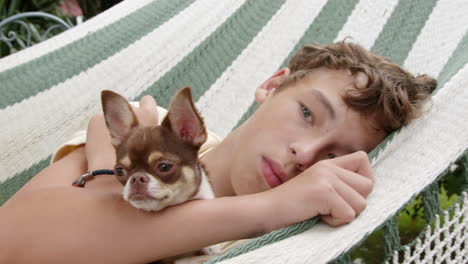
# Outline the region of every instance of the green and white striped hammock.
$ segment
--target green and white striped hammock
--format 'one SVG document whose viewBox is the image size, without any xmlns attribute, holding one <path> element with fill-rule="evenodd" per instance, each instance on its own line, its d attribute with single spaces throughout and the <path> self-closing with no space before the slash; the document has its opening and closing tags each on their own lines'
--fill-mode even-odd
<svg viewBox="0 0 468 264">
<path fill-rule="evenodd" d="M 234 249 L 220 263 L 324 263 L 332 261 L 347 262 L 346 252 L 375 229 L 385 225 L 388 234 L 397 232 L 393 216 L 411 199 L 423 191 L 427 202 L 432 197 L 437 178 L 456 160 L 463 156 L 468 146 L 468 0 L 390 0 L 386 1 L 292 0 L 128 0 L 92 19 L 53 38 L 0 60 L 0 121 L 2 125 L 0 140 L 0 204 L 4 203 L 25 183 L 49 163 L 53 151 L 76 131 L 85 127 L 90 117 L 100 110 L 99 91 L 110 88 L 134 100 L 148 94 L 156 97 L 159 104 L 165 107 L 176 90 L 187 85 L 192 86 L 195 100 L 210 130 L 223 137 L 252 114 L 254 89 L 278 69 L 286 65 L 289 58 L 301 45 L 311 43 L 330 43 L 347 37 L 376 53 L 385 56 L 414 73 L 426 73 L 437 78 L 439 85 L 428 113 L 393 134 L 370 154 L 376 173 L 375 189 L 368 199 L 368 207 L 354 222 L 339 228 L 331 228 L 312 219 L 261 237 L 240 248 Z M 464 201 L 457 203 L 445 224 L 450 224 L 453 236 L 448 235 L 447 226 L 428 232 L 405 253 L 405 259 L 398 259 L 399 241 L 394 239 L 387 244 L 387 256 L 395 255 L 394 263 L 409 263 L 418 256 L 431 257 L 429 263 L 443 259 L 460 263 L 468 263 L 468 212 L 466 196 Z M 445 240 L 433 242 L 435 234 L 444 233 Z M 437 243 L 435 248 L 426 243 Z"/>
</svg>

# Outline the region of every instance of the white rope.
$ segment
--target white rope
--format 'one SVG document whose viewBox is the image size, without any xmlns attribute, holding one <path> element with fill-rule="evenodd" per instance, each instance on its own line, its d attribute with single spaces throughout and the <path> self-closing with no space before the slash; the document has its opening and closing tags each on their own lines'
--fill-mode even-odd
<svg viewBox="0 0 468 264">
<path fill-rule="evenodd" d="M 399 251 L 395 251 L 394 255 L 391 261 L 394 264 L 400 263 L 404 264 L 415 263 L 468 263 L 468 195 L 466 192 L 461 195 L 464 197 L 462 203 L 455 203 L 455 208 L 452 214 L 447 211 L 443 213 L 443 223 L 441 226 L 441 216 L 437 214 L 433 230 L 429 224 L 423 237 L 417 239 L 415 245 L 411 246 L 407 246 L 403 248 L 404 254 L 400 260 Z"/>
</svg>

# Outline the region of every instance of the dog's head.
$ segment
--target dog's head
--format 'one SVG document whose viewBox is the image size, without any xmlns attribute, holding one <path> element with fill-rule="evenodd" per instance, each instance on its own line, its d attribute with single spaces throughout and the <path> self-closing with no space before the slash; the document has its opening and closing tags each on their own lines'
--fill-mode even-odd
<svg viewBox="0 0 468 264">
<path fill-rule="evenodd" d="M 201 173 L 198 158 L 198 150 L 208 137 L 201 117 L 196 109 L 192 100 L 190 88 L 186 87 L 180 90 L 173 99 L 170 105 L 168 113 L 162 122 L 160 126 L 144 127 L 140 125 L 134 112 L 125 98 L 111 91 L 103 91 L 101 99 L 106 123 L 111 136 L 111 141 L 116 150 L 116 160 L 115 171 L 117 179 L 124 185 L 123 197 L 135 207 L 150 211 L 157 211 L 171 205 L 182 203 L 197 193 L 201 180 Z"/>
</svg>

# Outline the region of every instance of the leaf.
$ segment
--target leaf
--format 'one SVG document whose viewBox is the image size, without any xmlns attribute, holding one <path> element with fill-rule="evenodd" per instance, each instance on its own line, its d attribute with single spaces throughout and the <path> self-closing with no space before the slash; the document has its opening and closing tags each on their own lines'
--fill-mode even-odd
<svg viewBox="0 0 468 264">
<path fill-rule="evenodd" d="M 17 13 L 21 12 L 20 7 L 20 0 L 11 0 L 10 4 L 8 8 L 7 17 L 11 16 Z"/>
<path fill-rule="evenodd" d="M 450 172 L 442 179 L 442 183 L 441 186 L 442 186 L 446 189 L 448 198 L 449 198 L 453 195 L 457 195 L 461 193 L 463 190 L 465 182 L 464 181 L 464 174 L 467 173 L 467 172 L 460 160 L 454 164 L 458 167 L 454 170 L 455 171 Z"/>
</svg>

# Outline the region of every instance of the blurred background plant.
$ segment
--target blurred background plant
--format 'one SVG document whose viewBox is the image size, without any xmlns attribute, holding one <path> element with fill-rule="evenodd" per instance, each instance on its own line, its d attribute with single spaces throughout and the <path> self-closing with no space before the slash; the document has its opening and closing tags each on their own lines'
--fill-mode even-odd
<svg viewBox="0 0 468 264">
<path fill-rule="evenodd" d="M 7 23 L 0 28 L 0 58 L 44 40 L 58 34 L 75 25 L 81 23 L 84 19 L 88 19 L 100 13 L 123 0 L 0 0 L 0 23 L 4 20 L 15 15 L 22 14 L 29 12 L 43 12 L 54 16 L 63 21 L 66 26 L 60 25 L 53 19 L 37 16 L 29 16 Z"/>
<path fill-rule="evenodd" d="M 122 1 L 123 0 L 103 0 L 99 1 L 95 0 L 78 0 L 78 3 L 83 13 L 84 19 L 88 19 L 100 13 L 109 8 Z"/>
<path fill-rule="evenodd" d="M 60 33 L 76 24 L 75 17 L 82 14 L 72 14 L 65 12 L 69 10 L 62 10 L 62 4 L 69 1 L 57 0 L 0 0 L 0 22 L 15 15 L 23 14 L 27 12 L 43 12 L 54 16 L 63 21 L 62 23 L 58 23 L 56 20 L 36 15 L 32 16 L 28 16 L 7 23 L 0 28 L 0 37 L 2 41 L 0 43 L 0 57 L 4 57 L 12 53 L 51 37 Z"/>
<path fill-rule="evenodd" d="M 0 0 L 0 20 L 5 18 L 19 13 L 26 12 L 37 11 L 41 11 L 46 13 L 58 15 L 57 7 L 61 4 L 62 0 Z"/>
</svg>

